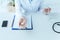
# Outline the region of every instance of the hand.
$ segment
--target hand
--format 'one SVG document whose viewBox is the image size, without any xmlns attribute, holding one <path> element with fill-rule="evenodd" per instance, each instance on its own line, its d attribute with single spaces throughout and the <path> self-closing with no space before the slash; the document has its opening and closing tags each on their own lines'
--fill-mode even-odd
<svg viewBox="0 0 60 40">
<path fill-rule="evenodd" d="M 47 7 L 49 8 L 45 8 L 44 11 L 44 13 L 47 15 L 50 13 L 51 9 L 52 8 Z"/>
<path fill-rule="evenodd" d="M 22 28 L 26 28 L 26 25 L 27 21 L 25 17 L 22 17 L 19 21 L 19 27 Z"/>
</svg>

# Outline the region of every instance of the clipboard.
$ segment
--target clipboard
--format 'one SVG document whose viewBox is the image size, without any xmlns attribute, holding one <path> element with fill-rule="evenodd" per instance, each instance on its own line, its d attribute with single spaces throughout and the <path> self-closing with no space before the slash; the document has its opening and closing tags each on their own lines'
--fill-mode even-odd
<svg viewBox="0 0 60 40">
<path fill-rule="evenodd" d="M 30 15 L 26 16 L 27 20 L 27 23 L 26 28 L 23 29 L 18 26 L 19 25 L 15 23 L 19 23 L 16 21 L 18 21 L 16 17 L 16 16 L 15 14 L 13 19 L 12 26 L 12 30 L 33 30 L 33 26 L 32 17 L 31 15 L 29 16 Z"/>
</svg>

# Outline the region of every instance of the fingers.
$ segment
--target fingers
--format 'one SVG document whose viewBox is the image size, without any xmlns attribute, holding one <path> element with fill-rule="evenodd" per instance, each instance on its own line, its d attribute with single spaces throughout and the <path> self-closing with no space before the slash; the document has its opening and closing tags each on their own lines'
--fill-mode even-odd
<svg viewBox="0 0 60 40">
<path fill-rule="evenodd" d="M 52 8 L 45 8 L 44 11 L 45 14 L 48 15 L 50 13 L 51 9 Z"/>
<path fill-rule="evenodd" d="M 22 17 L 19 21 L 19 27 L 24 28 L 26 27 L 26 24 L 27 22 L 25 17 Z"/>
</svg>

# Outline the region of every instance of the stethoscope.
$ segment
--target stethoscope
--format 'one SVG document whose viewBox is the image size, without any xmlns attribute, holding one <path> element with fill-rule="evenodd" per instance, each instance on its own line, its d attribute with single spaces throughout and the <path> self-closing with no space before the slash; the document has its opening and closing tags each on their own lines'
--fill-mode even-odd
<svg viewBox="0 0 60 40">
<path fill-rule="evenodd" d="M 58 31 L 55 29 L 55 25 L 60 26 L 60 22 L 55 22 L 52 26 L 53 31 L 60 34 L 60 31 Z"/>
</svg>

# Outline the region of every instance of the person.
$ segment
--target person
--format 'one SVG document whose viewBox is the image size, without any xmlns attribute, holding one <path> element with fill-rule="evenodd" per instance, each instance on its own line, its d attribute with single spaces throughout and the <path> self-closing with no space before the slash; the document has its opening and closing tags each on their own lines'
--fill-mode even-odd
<svg viewBox="0 0 60 40">
<path fill-rule="evenodd" d="M 19 16 L 21 17 L 19 22 L 19 26 L 23 26 L 22 27 L 26 26 L 27 21 L 26 20 L 26 19 L 24 15 L 26 13 L 39 12 L 37 11 L 41 10 L 41 6 L 43 2 L 42 0 L 15 0 L 16 11 Z M 46 15 L 51 11 L 51 8 L 44 8 L 43 11 L 44 13 L 45 11 Z"/>
</svg>

